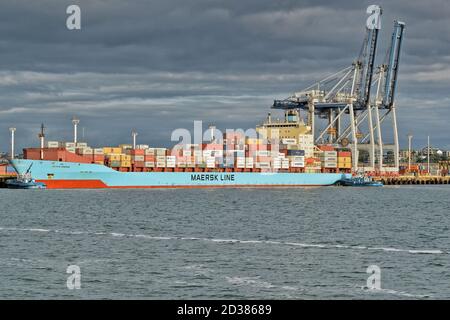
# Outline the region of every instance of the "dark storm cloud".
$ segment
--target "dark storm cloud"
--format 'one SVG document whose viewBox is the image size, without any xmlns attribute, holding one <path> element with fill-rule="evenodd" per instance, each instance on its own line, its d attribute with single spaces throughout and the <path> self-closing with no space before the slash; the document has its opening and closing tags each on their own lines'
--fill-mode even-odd
<svg viewBox="0 0 450 320">
<path fill-rule="evenodd" d="M 179 127 L 192 128 L 192 120 L 203 120 L 205 124 L 214 123 L 218 126 L 250 128 L 263 119 L 273 99 L 280 98 L 350 64 L 358 53 L 364 36 L 365 8 L 375 1 L 318 1 L 230 0 L 226 1 L 202 0 L 133 0 L 129 1 L 111 0 L 70 1 L 52 0 L 26 1 L 21 0 L 4 2 L 0 11 L 0 129 L 3 133 L 0 150 L 8 149 L 8 126 L 17 126 L 17 144 L 21 147 L 37 143 L 36 134 L 41 121 L 47 124 L 49 140 L 71 139 L 70 117 L 75 114 L 81 117 L 85 138 L 95 145 L 127 142 L 131 128 L 138 129 L 141 143 L 168 144 L 172 130 Z M 429 132 L 435 143 L 450 149 L 447 132 L 450 79 L 450 6 L 448 0 L 418 1 L 397 0 L 393 1 L 377 1 L 384 9 L 380 48 L 377 62 L 381 62 L 388 44 L 394 18 L 405 21 L 407 25 L 400 69 L 400 81 L 397 101 L 402 142 L 407 131 L 413 131 L 417 144 L 423 144 Z M 82 11 L 82 31 L 68 31 L 65 26 L 66 9 L 69 4 L 79 4 Z"/>
</svg>

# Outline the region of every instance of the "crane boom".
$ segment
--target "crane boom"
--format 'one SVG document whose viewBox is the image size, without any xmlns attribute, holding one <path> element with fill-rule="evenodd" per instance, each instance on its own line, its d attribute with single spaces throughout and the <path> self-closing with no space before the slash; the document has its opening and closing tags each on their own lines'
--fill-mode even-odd
<svg viewBox="0 0 450 320">
<path fill-rule="evenodd" d="M 394 21 L 394 27 L 389 54 L 387 70 L 386 75 L 384 95 L 383 104 L 385 108 L 391 108 L 394 103 L 395 93 L 397 85 L 397 81 L 399 64 L 401 48 L 405 23 L 398 21 Z"/>
</svg>

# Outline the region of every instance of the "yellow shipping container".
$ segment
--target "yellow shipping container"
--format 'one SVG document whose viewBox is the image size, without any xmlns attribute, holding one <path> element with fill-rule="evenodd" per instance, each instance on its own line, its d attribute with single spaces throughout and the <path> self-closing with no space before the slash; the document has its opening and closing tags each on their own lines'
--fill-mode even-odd
<svg viewBox="0 0 450 320">
<path fill-rule="evenodd" d="M 123 161 L 131 161 L 131 156 L 129 155 L 122 154 L 120 160 Z"/>
<path fill-rule="evenodd" d="M 104 147 L 103 150 L 104 154 L 118 154 L 122 153 L 122 149 L 119 147 Z"/>
<path fill-rule="evenodd" d="M 120 166 L 123 167 L 131 167 L 131 161 L 121 161 Z"/>
<path fill-rule="evenodd" d="M 246 144 L 262 144 L 263 140 L 262 139 L 250 138 L 246 138 L 245 143 Z"/>
<path fill-rule="evenodd" d="M 120 161 L 121 159 L 121 154 L 107 154 L 106 157 L 111 161 Z"/>
</svg>

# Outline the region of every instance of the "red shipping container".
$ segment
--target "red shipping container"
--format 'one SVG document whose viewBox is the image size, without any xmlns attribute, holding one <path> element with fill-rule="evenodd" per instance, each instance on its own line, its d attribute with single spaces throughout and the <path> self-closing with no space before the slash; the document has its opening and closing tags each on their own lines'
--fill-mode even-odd
<svg viewBox="0 0 450 320">
<path fill-rule="evenodd" d="M 224 148 L 223 144 L 215 144 L 212 143 L 208 144 L 203 144 L 202 147 L 203 150 L 224 150 Z"/>
<path fill-rule="evenodd" d="M 337 153 L 338 157 L 351 157 L 351 152 L 349 152 L 345 151 L 347 152 L 341 151 Z"/>
<path fill-rule="evenodd" d="M 93 161 L 104 161 L 105 157 L 104 155 L 94 155 L 93 157 Z"/>
<path fill-rule="evenodd" d="M 134 167 L 138 168 L 142 168 L 145 167 L 145 162 L 143 161 L 135 161 L 134 163 Z"/>
</svg>

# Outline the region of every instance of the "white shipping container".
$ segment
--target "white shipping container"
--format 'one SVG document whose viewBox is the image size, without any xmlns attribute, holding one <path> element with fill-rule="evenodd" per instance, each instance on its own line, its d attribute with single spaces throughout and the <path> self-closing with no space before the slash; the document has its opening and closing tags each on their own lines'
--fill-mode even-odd
<svg viewBox="0 0 450 320">
<path fill-rule="evenodd" d="M 153 161 L 149 162 L 150 161 L 144 163 L 145 168 L 146 167 L 154 167 L 155 165 L 155 163 Z"/>
<path fill-rule="evenodd" d="M 169 161 L 170 160 L 174 160 L 175 161 L 176 160 L 176 156 L 166 156 L 166 160 Z"/>
<path fill-rule="evenodd" d="M 156 156 L 156 160 L 160 162 L 165 161 L 166 161 L 166 156 Z"/>
<path fill-rule="evenodd" d="M 304 162 L 291 162 L 291 167 L 300 168 L 304 167 L 305 166 Z"/>
<path fill-rule="evenodd" d="M 207 163 L 206 167 L 207 165 L 207 168 L 215 168 L 215 163 Z"/>
<path fill-rule="evenodd" d="M 337 157 L 321 157 L 322 161 L 327 162 L 337 162 Z"/>
<path fill-rule="evenodd" d="M 156 167 L 165 167 L 166 163 L 165 165 L 165 162 L 158 162 L 157 160 L 156 165 Z"/>
<path fill-rule="evenodd" d="M 145 150 L 145 155 L 155 155 L 155 150 L 154 148 L 150 148 Z"/>
<path fill-rule="evenodd" d="M 253 163 L 246 163 L 245 166 L 245 168 L 252 169 L 254 167 Z"/>
<path fill-rule="evenodd" d="M 78 152 L 83 155 L 88 155 L 93 154 L 93 149 L 91 148 L 81 148 L 83 149 L 78 149 Z"/>
<path fill-rule="evenodd" d="M 235 166 L 238 168 L 245 168 L 245 163 L 239 163 Z"/>
<path fill-rule="evenodd" d="M 324 151 L 323 153 L 325 157 L 337 157 L 337 151 Z"/>
<path fill-rule="evenodd" d="M 141 155 L 134 155 L 136 156 L 132 156 L 132 159 L 135 161 L 144 161 L 145 159 L 145 157 Z"/>
<path fill-rule="evenodd" d="M 86 148 L 88 147 L 87 143 L 83 142 L 78 142 L 77 144 L 76 142 L 76 147 L 79 148 Z"/>
<path fill-rule="evenodd" d="M 58 148 L 60 146 L 59 142 L 55 141 L 47 141 L 46 144 L 47 148 Z"/>
<path fill-rule="evenodd" d="M 182 156 L 192 156 L 192 151 L 190 150 L 183 150 L 182 154 L 184 155 Z"/>
<path fill-rule="evenodd" d="M 175 162 L 171 163 L 166 163 L 166 167 L 171 168 L 175 168 L 176 164 L 175 166 Z"/>
<path fill-rule="evenodd" d="M 67 148 L 75 148 L 75 143 L 71 142 L 67 142 L 63 145 Z"/>
<path fill-rule="evenodd" d="M 94 148 L 96 149 L 92 149 L 94 150 L 94 154 L 97 155 L 103 155 L 104 153 L 103 149 L 101 148 Z"/>
<path fill-rule="evenodd" d="M 335 162 L 324 162 L 323 165 L 323 167 L 328 168 L 337 168 L 337 163 Z"/>
<path fill-rule="evenodd" d="M 158 156 L 162 156 L 164 155 L 165 157 L 166 153 L 166 149 L 164 148 L 158 148 L 154 149 L 156 150 L 156 155 Z"/>
<path fill-rule="evenodd" d="M 144 150 L 149 148 L 149 145 L 143 144 L 138 144 L 140 145 L 136 145 L 136 149 Z"/>
<path fill-rule="evenodd" d="M 297 142 L 298 141 L 294 138 L 284 138 L 281 140 L 283 144 L 288 144 L 286 145 L 292 144 L 296 144 Z"/>
<path fill-rule="evenodd" d="M 270 168 L 270 162 L 257 162 L 256 165 L 257 169 L 258 167 L 261 168 Z"/>
<path fill-rule="evenodd" d="M 77 152 L 76 151 L 75 147 L 66 147 L 66 151 L 73 153 Z"/>
</svg>

